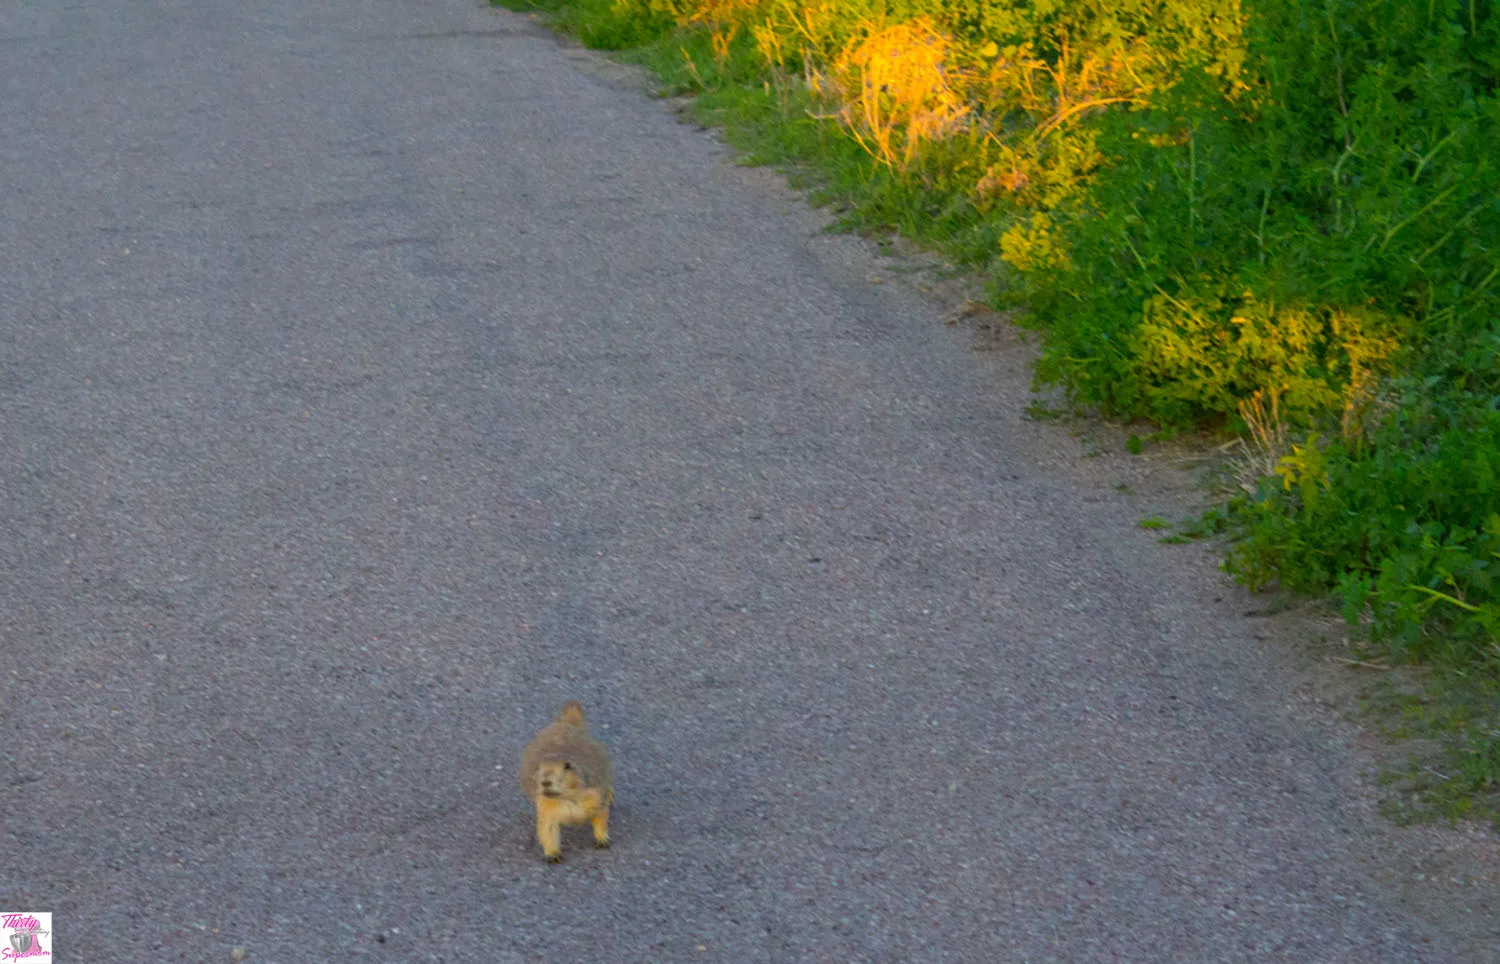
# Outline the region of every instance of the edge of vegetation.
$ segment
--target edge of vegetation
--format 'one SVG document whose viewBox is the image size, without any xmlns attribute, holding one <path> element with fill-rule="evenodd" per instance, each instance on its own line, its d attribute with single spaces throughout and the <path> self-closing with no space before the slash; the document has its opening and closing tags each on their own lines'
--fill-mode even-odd
<svg viewBox="0 0 1500 964">
<path fill-rule="evenodd" d="M 1395 668 L 1372 693 L 1391 736 L 1434 739 L 1442 749 L 1395 775 L 1388 813 L 1397 818 L 1500 819 L 1500 150 L 1500 9 L 1471 0 L 872 0 L 492 0 L 515 10 L 540 12 L 552 27 L 655 72 L 665 94 L 692 94 L 698 119 L 721 127 L 749 164 L 777 164 L 839 211 L 842 228 L 902 234 L 985 276 L 993 306 L 1018 308 L 1020 323 L 1043 334 L 1037 382 L 1062 387 L 1078 409 L 1156 423 L 1158 438 L 1189 429 L 1223 434 L 1235 448 L 1217 507 L 1162 540 L 1221 539 L 1227 569 L 1242 585 L 1336 599 L 1366 667 Z"/>
</svg>

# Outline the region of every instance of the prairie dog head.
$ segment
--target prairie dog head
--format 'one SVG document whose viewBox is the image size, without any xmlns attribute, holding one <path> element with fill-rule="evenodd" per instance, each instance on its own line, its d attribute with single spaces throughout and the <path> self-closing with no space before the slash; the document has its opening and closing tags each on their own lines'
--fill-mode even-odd
<svg viewBox="0 0 1500 964">
<path fill-rule="evenodd" d="M 552 756 L 542 760 L 537 767 L 536 780 L 537 790 L 542 796 L 550 798 L 570 798 L 587 788 L 587 776 L 576 764 L 564 757 Z"/>
</svg>

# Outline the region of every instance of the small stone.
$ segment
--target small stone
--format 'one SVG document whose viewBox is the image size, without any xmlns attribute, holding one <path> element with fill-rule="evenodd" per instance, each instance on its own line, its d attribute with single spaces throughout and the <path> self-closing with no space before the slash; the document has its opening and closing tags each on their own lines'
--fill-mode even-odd
<svg viewBox="0 0 1500 964">
<path fill-rule="evenodd" d="M 244 947 L 240 946 L 235 946 L 230 953 L 230 960 L 237 962 L 247 959 L 248 953 Z"/>
</svg>

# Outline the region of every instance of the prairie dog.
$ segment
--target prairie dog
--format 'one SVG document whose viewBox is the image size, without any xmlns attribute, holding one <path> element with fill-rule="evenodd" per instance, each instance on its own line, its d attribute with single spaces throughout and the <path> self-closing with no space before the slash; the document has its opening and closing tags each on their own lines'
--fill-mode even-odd
<svg viewBox="0 0 1500 964">
<path fill-rule="evenodd" d="M 563 859 L 560 848 L 561 826 L 591 822 L 596 848 L 609 847 L 608 818 L 614 795 L 611 762 L 605 747 L 590 736 L 581 705 L 576 701 L 568 701 L 554 722 L 542 730 L 523 751 L 520 772 L 521 789 L 535 805 L 537 814 L 537 839 L 549 864 Z"/>
</svg>

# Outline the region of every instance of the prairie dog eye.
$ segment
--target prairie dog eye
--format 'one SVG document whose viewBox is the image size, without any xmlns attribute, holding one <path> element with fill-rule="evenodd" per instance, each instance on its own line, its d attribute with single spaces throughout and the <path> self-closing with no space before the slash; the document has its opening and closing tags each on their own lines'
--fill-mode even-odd
<svg viewBox="0 0 1500 964">
<path fill-rule="evenodd" d="M 570 762 L 565 761 L 562 766 L 564 770 L 572 770 L 572 766 Z"/>
</svg>

